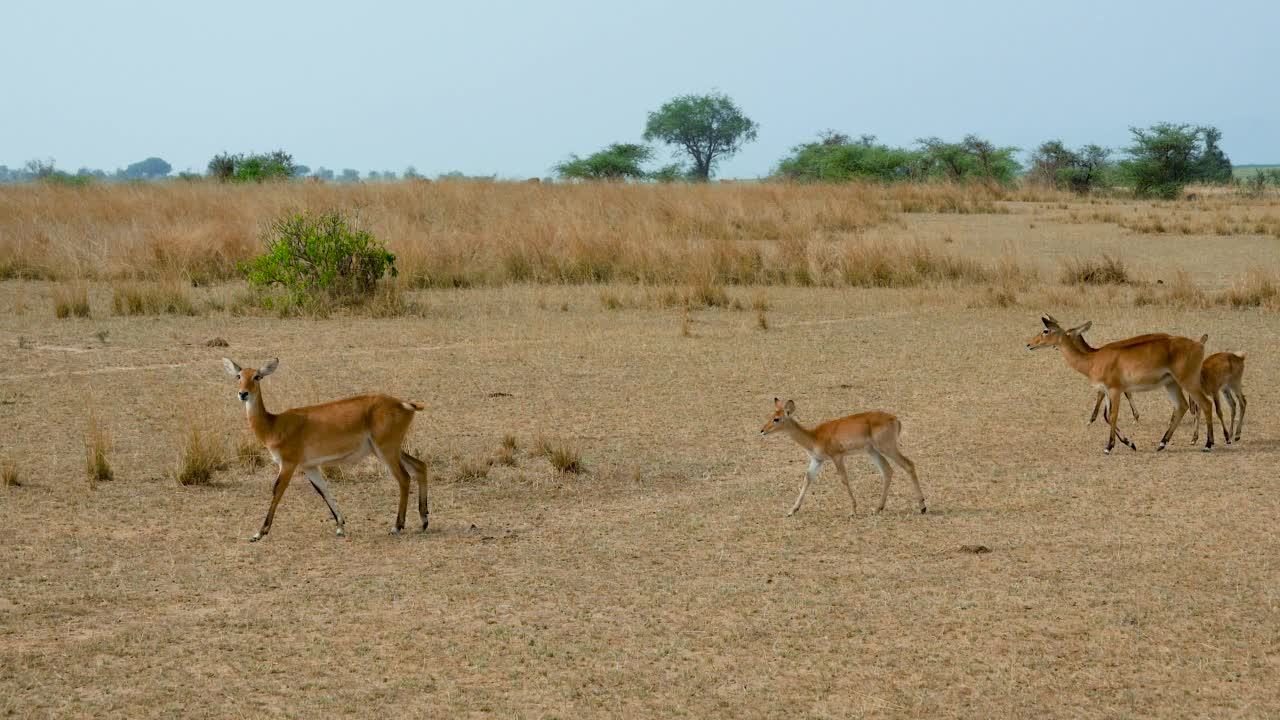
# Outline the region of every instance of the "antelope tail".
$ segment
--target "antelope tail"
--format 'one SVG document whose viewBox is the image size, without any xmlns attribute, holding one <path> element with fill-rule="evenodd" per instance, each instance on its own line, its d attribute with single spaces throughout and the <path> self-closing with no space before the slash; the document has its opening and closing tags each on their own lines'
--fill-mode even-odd
<svg viewBox="0 0 1280 720">
<path fill-rule="evenodd" d="M 401 402 L 401 405 L 404 409 L 414 411 L 421 411 L 425 410 L 425 405 L 422 403 L 414 401 L 409 401 L 405 402 Z"/>
</svg>

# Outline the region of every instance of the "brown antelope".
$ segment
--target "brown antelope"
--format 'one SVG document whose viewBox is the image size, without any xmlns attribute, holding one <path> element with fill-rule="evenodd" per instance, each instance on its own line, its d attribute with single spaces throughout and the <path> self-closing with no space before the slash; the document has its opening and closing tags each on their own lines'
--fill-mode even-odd
<svg viewBox="0 0 1280 720">
<path fill-rule="evenodd" d="M 1091 327 L 1091 321 L 1083 325 L 1067 330 L 1066 334 L 1077 346 L 1083 352 L 1093 352 L 1097 349 L 1089 345 L 1082 334 Z M 1103 405 L 1106 395 L 1104 391 L 1098 390 L 1094 408 L 1089 419 L 1089 424 L 1095 422 L 1100 409 Z M 1131 391 L 1124 391 L 1124 398 L 1128 400 L 1134 421 L 1139 421 L 1139 415 L 1133 403 Z M 1104 421 L 1109 421 L 1109 402 L 1104 412 Z M 1207 334 L 1200 341 L 1203 345 L 1207 338 Z M 1121 437 L 1122 442 L 1128 443 Z"/>
<path fill-rule="evenodd" d="M 893 472 L 885 457 L 892 459 L 909 474 L 914 488 L 919 512 L 926 513 L 926 506 L 914 463 L 901 453 L 897 446 L 902 424 L 893 414 L 877 411 L 865 412 L 825 422 L 811 429 L 806 428 L 793 418 L 795 403 L 791 399 L 784 404 L 775 397 L 775 412 L 760 431 L 762 437 L 781 430 L 809 453 L 810 461 L 799 495 L 787 516 L 791 516 L 799 510 L 810 485 L 825 461 L 832 461 L 849 496 L 856 514 L 856 502 L 847 474 L 844 462 L 845 455 L 856 450 L 866 450 L 882 476 L 882 490 L 877 512 L 884 509 Z"/>
<path fill-rule="evenodd" d="M 1200 376 L 1202 389 L 1213 400 L 1213 404 L 1223 430 L 1224 439 L 1227 445 L 1239 440 L 1243 425 L 1244 409 L 1247 403 L 1241 390 L 1245 353 L 1220 352 L 1206 358 L 1202 364 Z M 1081 334 L 1090 327 L 1090 322 L 1082 326 L 1067 331 L 1068 336 L 1073 337 L 1078 345 L 1088 350 L 1092 350 Z M 1193 419 L 1192 445 L 1198 441 L 1200 420 L 1199 405 L 1192 403 L 1189 408 Z M 1221 410 L 1220 395 L 1225 398 L 1232 412 L 1232 418 L 1229 426 Z M 1100 391 L 1090 422 L 1094 421 L 1106 395 Z M 1129 392 L 1125 392 L 1135 419 L 1138 415 Z M 1207 343 L 1208 335 L 1204 333 L 1199 340 L 1200 345 Z M 1109 401 L 1103 411 L 1104 419 L 1108 419 Z M 1165 386 L 1177 386 L 1171 379 L 1166 381 Z M 1239 422 L 1237 425 L 1237 397 L 1239 401 Z M 1120 441 L 1128 445 L 1128 441 L 1120 434 Z"/>
<path fill-rule="evenodd" d="M 278 359 L 273 359 L 260 369 L 242 368 L 229 358 L 223 358 L 226 371 L 238 381 L 238 399 L 244 403 L 251 431 L 265 446 L 279 467 L 268 512 L 261 528 L 249 541 L 256 542 L 268 534 L 278 505 L 294 473 L 301 470 L 327 504 L 337 525 L 337 536 L 345 536 L 345 520 L 327 486 L 321 466 L 356 462 L 373 452 L 399 482 L 399 503 L 394 532 L 398 534 L 404 528 L 411 477 L 417 477 L 419 492 L 419 511 L 424 531 L 428 525 L 427 470 L 425 464 L 402 449 L 403 441 L 416 412 L 425 409 L 421 403 L 403 401 L 384 395 L 362 395 L 318 405 L 295 408 L 276 414 L 266 411 L 262 397 L 260 381 L 278 368 Z"/>
<path fill-rule="evenodd" d="M 1196 402 L 1209 418 L 1210 402 L 1200 386 L 1200 367 L 1203 359 L 1204 345 L 1188 338 L 1159 334 L 1143 335 L 1112 343 L 1090 351 L 1075 342 L 1074 338 L 1091 327 L 1091 322 L 1066 331 L 1051 317 L 1045 314 L 1042 318 L 1043 330 L 1027 342 L 1028 351 L 1057 346 L 1067 364 L 1088 378 L 1095 388 L 1106 391 L 1109 407 L 1118 411 L 1122 393 L 1165 388 L 1174 407 L 1169 426 L 1157 447 L 1158 452 L 1166 447 L 1188 407 L 1184 393 Z M 1117 437 L 1117 412 L 1109 412 L 1110 436 L 1104 452 L 1110 455 Z M 1214 443 L 1210 432 L 1204 450 L 1210 451 Z M 1126 446 L 1137 449 L 1132 443 L 1125 441 Z"/>
<path fill-rule="evenodd" d="M 1202 364 L 1201 377 L 1201 385 L 1205 392 L 1213 398 L 1214 406 L 1228 444 L 1240 439 L 1247 402 L 1242 390 L 1245 356 L 1245 352 L 1219 352 L 1206 358 Z M 1223 417 L 1219 397 L 1224 397 L 1231 410 L 1231 422 L 1229 427 Z M 1200 415 L 1193 406 L 1194 427 L 1192 442 L 1196 441 L 1199 433 Z M 1213 433 L 1211 417 L 1206 424 L 1208 434 Z M 1239 408 L 1239 418 L 1237 423 L 1237 404 Z"/>
</svg>

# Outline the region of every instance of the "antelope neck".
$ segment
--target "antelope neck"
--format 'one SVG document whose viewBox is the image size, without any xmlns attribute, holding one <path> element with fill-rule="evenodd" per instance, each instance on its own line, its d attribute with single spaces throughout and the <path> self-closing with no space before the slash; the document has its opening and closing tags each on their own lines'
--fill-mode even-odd
<svg viewBox="0 0 1280 720">
<path fill-rule="evenodd" d="M 275 417 L 265 409 L 262 398 L 261 385 L 252 395 L 251 400 L 245 403 L 247 417 L 252 430 L 257 436 L 262 437 L 271 431 Z"/>
<path fill-rule="evenodd" d="M 1082 374 L 1088 376 L 1091 364 L 1090 359 L 1093 354 L 1097 351 L 1089 347 L 1087 350 L 1076 346 L 1073 342 L 1068 339 L 1059 344 L 1059 350 L 1066 362 L 1074 369 Z"/>
<path fill-rule="evenodd" d="M 783 429 L 791 439 L 808 451 L 812 452 L 816 447 L 816 440 L 812 432 L 793 419 L 788 419 L 783 425 Z"/>
</svg>

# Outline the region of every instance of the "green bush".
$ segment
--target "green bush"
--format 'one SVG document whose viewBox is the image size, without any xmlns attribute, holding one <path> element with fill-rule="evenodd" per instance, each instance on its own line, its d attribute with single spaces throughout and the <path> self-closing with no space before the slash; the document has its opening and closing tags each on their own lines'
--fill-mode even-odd
<svg viewBox="0 0 1280 720">
<path fill-rule="evenodd" d="M 266 253 L 240 267 L 251 285 L 265 288 L 278 287 L 285 290 L 295 305 L 313 305 L 318 302 L 343 304 L 365 300 L 372 296 L 380 280 L 385 276 L 396 277 L 395 256 L 369 232 L 356 226 L 356 222 L 340 209 L 316 214 L 308 212 L 294 213 L 273 223 L 266 237 Z"/>
<path fill-rule="evenodd" d="M 864 136 L 855 142 L 839 132 L 827 131 L 821 134 L 818 141 L 794 146 L 791 155 L 780 162 L 776 170 L 777 175 L 798 181 L 836 182 L 854 180 L 875 180 L 887 182 L 912 179 L 914 170 L 920 163 L 922 153 L 876 144 L 874 136 Z"/>
<path fill-rule="evenodd" d="M 615 143 L 585 158 L 580 158 L 576 155 L 570 155 L 570 159 L 556 165 L 553 169 L 562 179 L 583 180 L 604 180 L 615 181 L 644 179 L 647 175 L 642 165 L 652 157 L 652 150 L 645 145 L 622 143 Z"/>
<path fill-rule="evenodd" d="M 207 167 L 208 175 L 219 180 L 231 182 L 259 182 L 288 179 L 296 175 L 302 166 L 295 164 L 291 155 L 283 150 L 277 150 L 269 153 L 237 154 L 222 153 L 211 159 Z"/>
</svg>

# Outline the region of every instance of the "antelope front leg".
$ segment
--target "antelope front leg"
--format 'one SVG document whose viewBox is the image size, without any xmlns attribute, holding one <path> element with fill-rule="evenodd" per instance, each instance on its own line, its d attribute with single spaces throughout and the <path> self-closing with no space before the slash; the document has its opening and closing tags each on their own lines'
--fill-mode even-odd
<svg viewBox="0 0 1280 720">
<path fill-rule="evenodd" d="M 260 530 L 250 538 L 250 542 L 256 542 L 268 534 L 278 505 L 296 467 L 281 465 L 280 471 L 273 487 L 273 497 L 263 524 Z"/>
<path fill-rule="evenodd" d="M 1110 454 L 1113 450 L 1117 435 L 1117 421 L 1119 413 L 1121 393 L 1118 389 L 1112 388 L 1108 388 L 1109 416 L 1109 440 L 1104 450 L 1104 454 Z"/>
<path fill-rule="evenodd" d="M 812 457 L 798 496 L 793 506 L 786 515 L 788 517 L 794 515 L 800 508 L 811 483 L 816 476 L 821 466 L 822 462 L 818 458 Z"/>
<path fill-rule="evenodd" d="M 1088 422 L 1091 424 L 1095 422 L 1104 399 L 1105 395 L 1102 391 L 1098 391 L 1096 401 Z"/>
</svg>

